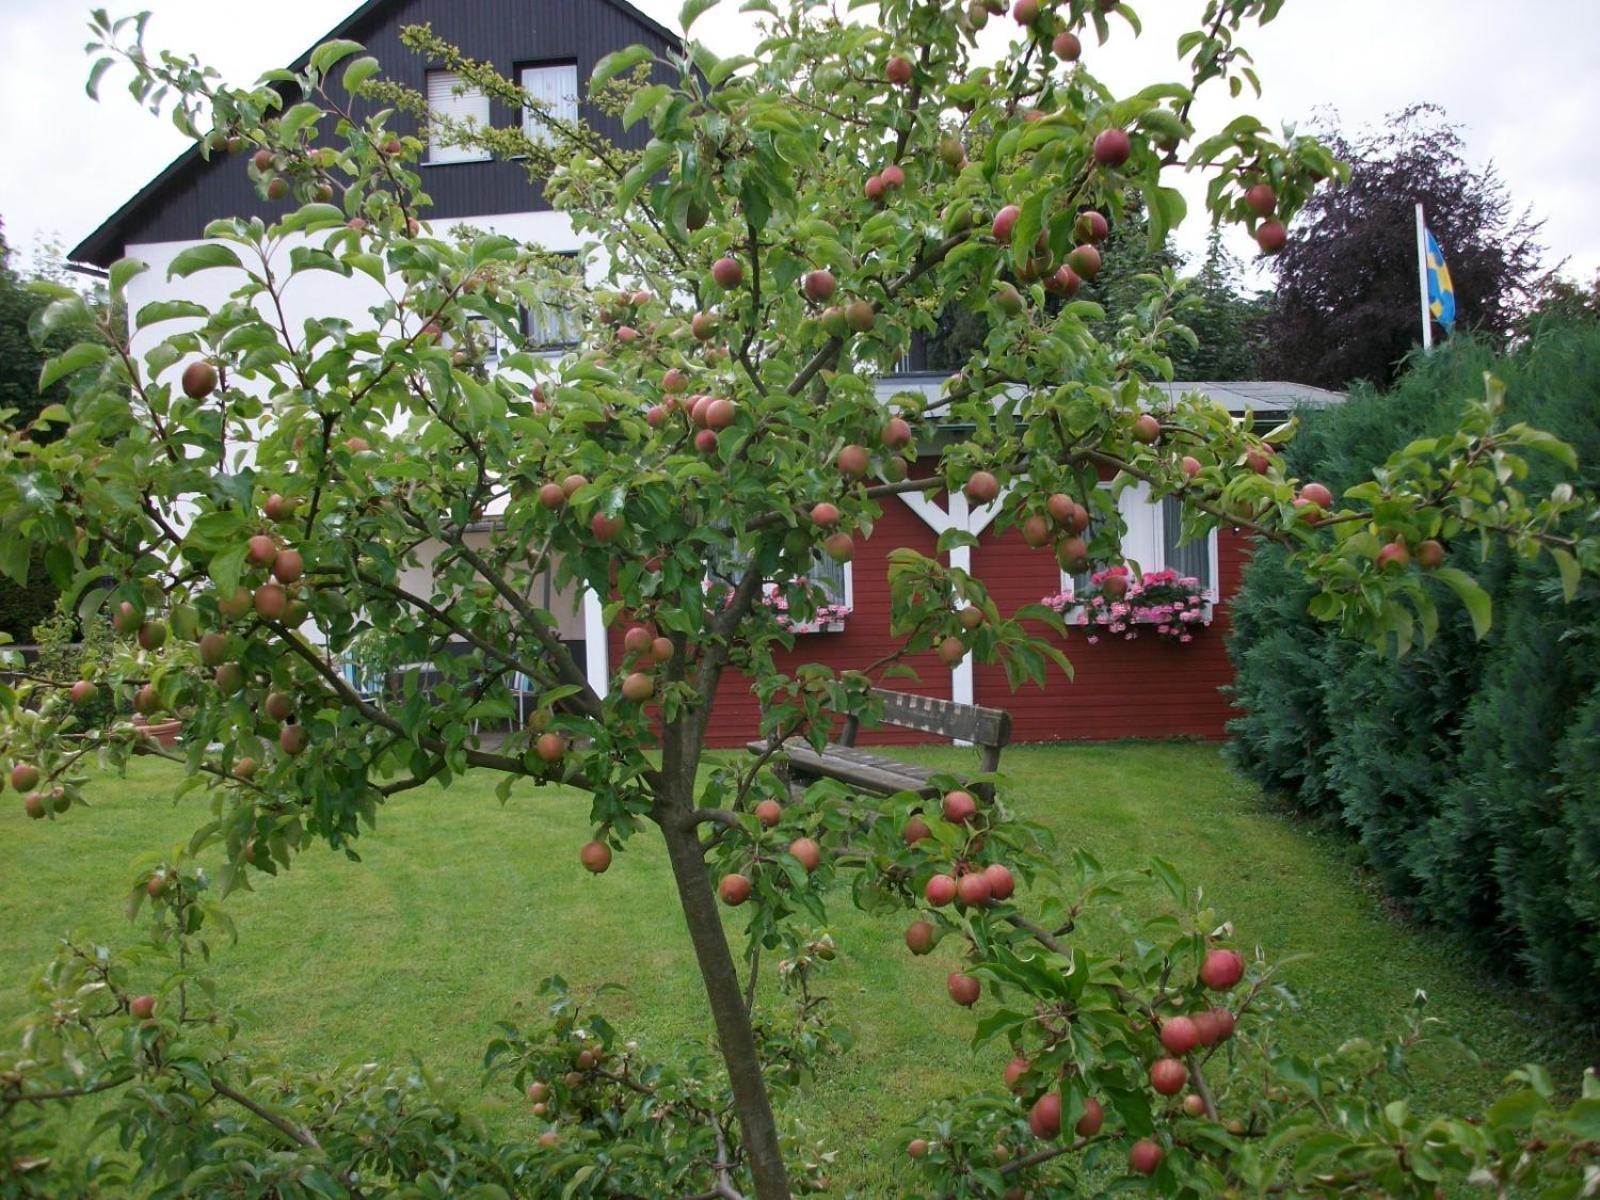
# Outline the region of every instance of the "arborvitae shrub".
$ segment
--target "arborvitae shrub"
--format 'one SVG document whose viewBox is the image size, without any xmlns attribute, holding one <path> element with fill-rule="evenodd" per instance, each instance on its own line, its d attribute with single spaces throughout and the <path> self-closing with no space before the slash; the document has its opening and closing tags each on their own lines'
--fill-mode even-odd
<svg viewBox="0 0 1600 1200">
<path fill-rule="evenodd" d="M 1292 585 L 1281 554 L 1271 545 L 1258 549 L 1234 603 L 1235 701 L 1244 712 L 1231 724 L 1234 763 L 1270 791 L 1347 827 L 1385 888 L 1418 916 L 1460 933 L 1483 949 L 1482 961 L 1567 1001 L 1591 1000 L 1600 984 L 1600 588 L 1587 578 L 1577 599 L 1565 604 L 1549 561 L 1478 563 L 1476 545 L 1452 546 L 1494 598 L 1494 627 L 1477 642 L 1457 609 L 1432 646 L 1398 661 L 1339 637 L 1306 614 L 1306 590 Z M 1451 429 L 1457 404 L 1490 369 L 1506 383 L 1513 417 L 1558 432 L 1578 449 L 1583 487 L 1600 487 L 1600 322 L 1545 326 L 1512 354 L 1499 357 L 1469 340 L 1447 345 L 1384 394 L 1360 389 L 1336 410 L 1309 414 L 1289 454 L 1295 473 L 1339 490 L 1411 440 Z M 1531 492 L 1551 486 L 1554 470 L 1526 481 Z M 1440 608 L 1448 613 L 1455 602 L 1440 588 Z"/>
</svg>

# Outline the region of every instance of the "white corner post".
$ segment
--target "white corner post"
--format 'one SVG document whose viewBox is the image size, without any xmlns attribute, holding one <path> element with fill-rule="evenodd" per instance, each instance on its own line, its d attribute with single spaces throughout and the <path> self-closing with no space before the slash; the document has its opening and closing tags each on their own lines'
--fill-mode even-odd
<svg viewBox="0 0 1600 1200">
<path fill-rule="evenodd" d="M 582 595 L 582 607 L 585 643 L 585 670 L 587 681 L 597 695 L 603 698 L 608 694 L 609 672 L 607 633 L 604 623 L 603 606 L 599 595 L 594 589 L 585 589 Z"/>
<path fill-rule="evenodd" d="M 947 494 L 948 508 L 942 508 L 922 493 L 915 492 L 901 493 L 900 498 L 938 536 L 949 530 L 963 530 L 976 537 L 997 517 L 1005 498 L 1005 492 L 992 503 L 975 508 L 970 506 L 964 493 L 958 490 Z M 975 704 L 975 692 L 973 663 L 969 653 L 952 670 L 952 701 L 965 704 Z M 954 546 L 949 552 L 950 567 L 972 574 L 971 546 Z M 956 738 L 955 745 L 971 744 Z"/>
<path fill-rule="evenodd" d="M 1419 201 L 1416 205 L 1416 229 L 1423 344 L 1425 351 L 1431 353 L 1433 346 L 1432 319 L 1428 281 L 1425 214 L 1423 204 Z"/>
<path fill-rule="evenodd" d="M 972 655 L 968 653 L 952 669 L 952 701 L 964 704 L 973 704 L 975 692 Z M 958 490 L 948 496 L 948 523 L 950 528 L 967 529 L 972 515 L 966 496 Z M 972 574 L 971 546 L 954 546 L 949 552 L 950 568 Z"/>
</svg>

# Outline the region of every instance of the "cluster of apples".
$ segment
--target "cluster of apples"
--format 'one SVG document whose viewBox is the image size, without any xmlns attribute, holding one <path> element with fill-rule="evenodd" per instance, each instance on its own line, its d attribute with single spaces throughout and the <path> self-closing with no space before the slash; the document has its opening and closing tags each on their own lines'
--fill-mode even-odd
<svg viewBox="0 0 1600 1200">
<path fill-rule="evenodd" d="M 1058 265 L 1050 260 L 1046 233 L 1039 233 L 1029 256 L 1017 270 L 1017 278 L 1026 284 L 1041 279 L 1046 290 L 1065 299 L 1075 296 L 1084 281 L 1094 281 L 1103 266 L 1103 257 L 1098 247 L 1109 235 L 1109 221 L 1097 210 L 1089 209 L 1080 213 L 1074 223 L 1074 235 L 1079 242 Z M 991 225 L 991 237 L 1002 246 L 1010 245 L 1021 210 L 1017 204 L 1007 204 L 997 212 Z M 995 289 L 994 304 L 1007 316 L 1019 315 L 1026 305 L 1021 293 L 1010 283 L 1002 283 Z M 1128 145 L 1127 135 L 1119 129 L 1106 130 L 1095 140 L 1097 158 L 1103 141 L 1109 134 L 1122 139 L 1107 148 L 1112 159 Z"/>
<path fill-rule="evenodd" d="M 581 1039 L 581 1046 L 572 1057 L 570 1069 L 559 1077 L 569 1092 L 574 1092 L 593 1081 L 607 1057 L 605 1046 L 596 1038 Z M 543 1119 L 552 1113 L 558 1099 L 556 1089 L 545 1080 L 533 1080 L 526 1086 L 525 1093 L 530 1103 L 532 1114 Z M 560 1143 L 560 1134 L 554 1129 L 547 1129 L 537 1137 L 537 1145 L 543 1149 L 555 1149 Z"/>
<path fill-rule="evenodd" d="M 570 473 L 559 481 L 551 480 L 541 485 L 536 492 L 538 501 L 542 506 L 553 511 L 562 509 L 577 491 L 588 484 L 588 478 L 580 473 Z M 598 510 L 590 518 L 589 526 L 591 534 L 600 542 L 611 542 L 619 536 L 625 527 L 625 517 L 621 514 L 610 515 Z"/>
<path fill-rule="evenodd" d="M 674 643 L 667 637 L 654 635 L 649 629 L 640 624 L 629 628 L 624 635 L 623 643 L 625 663 L 632 667 L 620 682 L 620 693 L 624 699 L 634 703 L 643 703 L 654 694 L 655 683 L 651 668 L 669 661 L 675 653 Z"/>
<path fill-rule="evenodd" d="M 653 298 L 649 290 L 640 289 L 628 292 L 620 292 L 604 296 L 597 315 L 602 323 L 613 327 L 614 335 L 619 343 L 626 346 L 646 335 L 653 335 L 657 330 L 655 325 L 648 325 L 643 331 L 632 322 L 638 321 L 642 310 Z"/>
<path fill-rule="evenodd" d="M 289 198 L 294 188 L 292 173 L 309 171 L 313 178 L 302 194 L 308 199 L 321 203 L 330 203 L 334 196 L 333 187 L 317 166 L 302 155 L 292 155 L 263 147 L 256 150 L 249 160 L 249 172 L 253 180 L 264 185 L 264 194 L 269 200 L 280 201 Z M 397 156 L 403 147 L 397 139 L 390 138 L 382 145 L 381 152 Z"/>
<path fill-rule="evenodd" d="M 718 883 L 718 898 L 731 907 L 738 907 L 747 901 L 753 893 L 754 885 L 750 877 L 742 872 L 729 872 Z M 815 872 L 821 864 L 822 854 L 820 845 L 810 836 L 800 836 L 792 839 L 786 848 L 788 854 L 799 862 L 808 875 Z M 783 807 L 778 801 L 770 798 L 757 803 L 753 811 L 763 829 L 777 828 L 783 818 Z"/>
<path fill-rule="evenodd" d="M 1148 1070 L 1151 1089 L 1163 1096 L 1175 1096 L 1188 1084 L 1189 1072 L 1181 1057 L 1230 1038 L 1235 1028 L 1235 1016 L 1229 1009 L 1205 1007 L 1187 1015 L 1173 1016 L 1161 1024 L 1160 1040 L 1170 1056 L 1156 1059 Z M 1211 991 L 1229 991 L 1243 979 L 1245 966 L 1242 956 L 1235 950 L 1215 946 L 1206 953 L 1199 970 L 1199 981 Z M 1041 1140 L 1053 1140 L 1060 1136 L 1064 1100 L 1060 1092 L 1048 1091 L 1036 1098 L 1027 1115 L 1031 1132 Z M 1152 1175 L 1164 1157 L 1164 1148 L 1153 1138 L 1141 1138 L 1130 1146 L 1129 1166 L 1135 1173 Z M 1009 1061 L 1003 1073 L 1007 1089 L 1022 1095 L 1032 1091 L 1027 1078 L 1034 1065 L 1028 1058 L 1018 1056 Z M 1104 1124 L 1104 1107 L 1098 1099 L 1090 1097 L 1074 1130 L 1079 1137 L 1094 1137 Z M 1206 1105 L 1200 1095 L 1192 1094 L 1183 1100 L 1183 1111 L 1190 1116 L 1204 1115 Z"/>
<path fill-rule="evenodd" d="M 1245 204 L 1255 219 L 1254 237 L 1262 253 L 1268 256 L 1276 256 L 1285 248 L 1288 238 L 1286 226 L 1276 217 L 1277 199 L 1275 190 L 1269 183 L 1257 182 L 1247 188 L 1244 197 Z"/>
<path fill-rule="evenodd" d="M 64 813 L 70 808 L 74 798 L 74 790 L 64 785 L 55 784 L 46 789 L 39 786 L 44 774 L 36 764 L 29 762 L 20 762 L 13 765 L 8 777 L 12 787 L 18 792 L 23 794 L 23 809 L 28 817 L 35 820 L 42 819 L 51 813 Z M 5 777 L 0 777 L 0 788 L 4 785 Z"/>
<path fill-rule="evenodd" d="M 1443 565 L 1446 557 L 1446 549 L 1442 543 L 1432 538 L 1419 540 L 1414 548 L 1402 537 L 1394 537 L 1380 546 L 1376 556 L 1376 563 L 1381 571 L 1403 570 L 1414 560 L 1425 570 L 1433 570 Z M 1314 481 L 1301 484 L 1293 501 L 1298 519 L 1314 524 L 1328 515 L 1334 503 L 1334 497 L 1330 489 L 1322 484 Z"/>
<path fill-rule="evenodd" d="M 1007 900 L 1015 893 L 1015 878 L 1003 863 L 984 865 L 957 863 L 955 873 L 939 872 L 930 877 L 924 886 L 924 901 L 932 908 L 944 908 L 952 904 L 973 908 Z M 978 801 L 969 791 L 957 789 L 946 793 L 941 799 L 941 815 L 952 824 L 968 826 L 978 815 Z M 976 1003 L 981 993 L 981 981 L 963 971 L 955 971 L 947 977 L 947 991 L 955 1002 L 965 1007 Z M 938 928 L 930 921 L 919 919 L 906 928 L 905 939 L 908 949 L 918 956 L 930 953 L 938 939 Z M 932 836 L 932 830 L 923 816 L 918 812 L 908 819 L 902 834 L 906 846 L 914 846 Z"/>
<path fill-rule="evenodd" d="M 1020 523 L 1020 532 L 1027 545 L 1036 549 L 1054 544 L 1056 557 L 1063 568 L 1075 572 L 1087 569 L 1089 562 L 1089 547 L 1083 536 L 1090 524 L 1090 515 L 1086 507 L 1065 492 L 1047 494 L 1042 506 L 1043 511 L 1033 511 Z"/>
</svg>

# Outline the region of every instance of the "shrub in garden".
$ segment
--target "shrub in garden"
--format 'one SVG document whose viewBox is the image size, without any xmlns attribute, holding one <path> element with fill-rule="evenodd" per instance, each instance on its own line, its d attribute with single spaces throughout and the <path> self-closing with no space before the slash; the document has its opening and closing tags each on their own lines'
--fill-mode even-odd
<svg viewBox="0 0 1600 1200">
<path fill-rule="evenodd" d="M 1452 545 L 1448 564 L 1477 573 L 1497 616 L 1481 640 L 1467 627 L 1444 625 L 1431 645 L 1398 661 L 1343 637 L 1307 612 L 1314 593 L 1296 565 L 1270 544 L 1254 555 L 1234 604 L 1230 651 L 1237 667 L 1235 697 L 1245 713 L 1231 724 L 1234 761 L 1269 789 L 1347 826 L 1386 888 L 1419 916 L 1457 931 L 1484 951 L 1480 960 L 1568 1002 L 1587 1003 L 1600 981 L 1600 890 L 1594 874 L 1594 831 L 1600 820 L 1593 784 L 1571 770 L 1591 752 L 1593 700 L 1600 692 L 1600 630 L 1592 581 L 1564 579 L 1556 561 L 1496 551 L 1484 562 L 1477 544 Z M 1310 414 L 1286 455 L 1294 469 L 1343 489 L 1407 444 L 1448 433 L 1454 421 L 1454 397 L 1489 369 L 1508 384 L 1508 417 L 1560 430 L 1576 451 L 1574 471 L 1536 462 L 1521 485 L 1535 492 L 1563 478 L 1591 492 L 1600 478 L 1600 423 L 1591 400 L 1600 377 L 1600 324 L 1583 320 L 1544 322 L 1526 343 L 1504 357 L 1472 341 L 1452 340 L 1385 394 L 1359 391 L 1342 408 Z"/>
<path fill-rule="evenodd" d="M 113 584 L 72 597 L 121 636 L 98 685 L 185 724 L 187 786 L 210 790 L 213 817 L 172 859 L 140 867 L 129 896 L 151 910 L 153 947 L 130 955 L 71 944 L 47 970 L 19 1052 L 0 1062 L 0 1150 L 28 1193 L 69 1194 L 82 1185 L 261 1196 L 786 1196 L 828 1186 L 826 1158 L 772 1102 L 844 1038 L 810 987 L 835 947 L 813 929 L 842 877 L 868 912 L 915 913 L 909 953 L 948 938 L 963 960 L 930 1003 L 973 1007 L 978 1038 L 1005 1038 L 1021 1066 L 939 1108 L 911 1141 L 930 1196 L 1067 1190 L 1087 1170 L 1169 1197 L 1244 1189 L 1432 1196 L 1440 1178 L 1571 1187 L 1593 1163 L 1595 1094 L 1569 1103 L 1531 1074 L 1478 1123 L 1426 1119 L 1403 1105 L 1402 1055 L 1424 1026 L 1305 1063 L 1274 1048 L 1274 968 L 1164 864 L 1117 873 L 1076 852 L 1065 867 L 997 795 L 860 797 L 826 781 L 791 795 L 778 756 L 702 762 L 720 681 L 739 671 L 761 703 L 764 735 L 824 742 L 838 713 L 872 720 L 870 684 L 908 653 L 970 654 L 1022 683 L 1064 663 L 1050 607 L 1001 612 L 978 578 L 902 547 L 889 553 L 894 647 L 872 673 L 775 665 L 824 597 L 808 581 L 817 554 L 843 533 L 866 537 L 896 494 L 928 488 L 909 469 L 935 424 L 918 396 L 880 405 L 872 382 L 949 303 L 981 313 L 990 332 L 938 402 L 957 434 L 929 450 L 935 479 L 1044 536 L 1039 552 L 1115 566 L 1120 523 L 1100 472 L 1187 500 L 1193 534 L 1226 520 L 1289 546 L 1319 611 L 1360 639 L 1430 634 L 1441 596 L 1483 619 L 1475 580 L 1398 561 L 1405 546 L 1480 535 L 1592 566 L 1592 547 L 1569 531 L 1589 499 L 1510 486 L 1536 454 L 1566 459 L 1563 442 L 1503 420 L 1499 385 L 1485 380 L 1446 439 L 1398 455 L 1382 485 L 1345 489 L 1339 514 L 1307 522 L 1279 453 L 1204 397 L 1159 400 L 1176 289 L 1170 277 L 1107 339 L 1088 334 L 1095 306 L 1044 304 L 1102 261 L 1095 245 L 1136 190 L 1158 237 L 1185 208 L 1160 172 L 1179 160 L 1212 176 L 1211 212 L 1280 245 L 1296 208 L 1340 167 L 1310 139 L 1279 142 L 1249 117 L 1197 142 L 1189 118 L 1196 95 L 1251 81 L 1234 38 L 1279 8 L 1272 0 L 1213 0 L 1180 48 L 1181 78 L 1119 99 L 1047 46 L 1119 35 L 1132 10 L 1087 0 L 1016 7 L 1017 41 L 998 64 L 978 63 L 971 43 L 988 10 L 888 2 L 873 23 L 839 23 L 807 2 L 773 18 L 755 60 L 621 50 L 594 68 L 595 99 L 653 134 L 641 153 L 616 151 L 584 126 L 442 131 L 524 159 L 605 259 L 592 295 L 533 250 L 496 235 L 437 236 L 423 222 L 418 139 L 396 131 L 394 111 L 423 109 L 352 42 L 330 42 L 268 88 L 228 89 L 190 60 L 145 50 L 142 21 L 94 21 L 107 66 L 132 68 L 132 88 L 217 154 L 234 152 L 266 197 L 296 201 L 275 224 L 223 219 L 170 263 L 176 277 L 218 271 L 235 289 L 218 308 L 169 301 L 136 310 L 134 326 L 167 334 L 136 357 L 119 327 L 50 361 L 44 377 L 68 380 L 70 426 L 54 442 L 0 442 L 0 537 L 59 545 Z M 593 829 L 571 870 L 627 872 L 632 836 L 661 835 L 716 1032 L 718 1063 L 642 1058 L 594 1006 L 553 984 L 549 1022 L 507 1029 L 488 1051 L 492 1084 L 517 1088 L 540 1132 L 499 1137 L 417 1071 L 300 1071 L 240 1043 L 194 943 L 227 920 L 215 900 L 319 841 L 349 849 L 389 796 L 474 771 L 498 774 L 502 793 L 556 784 L 587 794 Z M 82 787 L 84 755 L 166 754 L 124 721 L 75 722 L 66 680 L 44 679 L 1 694 L 0 751 L 25 794 Z M 542 570 L 601 593 L 627 650 L 603 694 L 572 658 L 531 584 Z M 558 287 L 585 307 L 582 345 L 555 363 L 513 351 L 487 371 L 470 331 L 482 319 L 515 336 L 520 306 Z M 281 322 L 282 289 L 327 271 L 383 275 L 393 292 L 372 330 Z M 78 1163 L 52 1146 L 39 1107 L 94 1095 L 125 1154 Z M 368 663 L 433 661 L 442 680 L 426 694 L 360 694 L 330 661 L 354 645 Z M 1073 934 L 1082 922 L 1122 921 L 1121 896 L 1138 884 L 1166 889 L 1166 912 L 1126 927 L 1122 954 L 1091 953 Z M 530 98 L 418 28 L 406 41 L 516 111 Z M 536 701 L 527 725 L 492 750 L 472 736 L 474 721 L 512 712 L 511 678 Z M 756 1008 L 755 948 L 779 951 L 789 1007 Z M 426 596 L 406 581 L 422 544 L 437 545 Z M 737 910 L 749 951 L 742 979 L 722 919 Z M 126 259 L 109 270 L 114 301 L 145 266 Z M 228 455 L 242 437 L 257 441 L 248 470 Z M 81 316 L 81 298 L 58 295 L 55 319 Z M 349 89 L 394 107 L 351 108 Z M 708 562 L 734 582 L 707 592 Z"/>
</svg>

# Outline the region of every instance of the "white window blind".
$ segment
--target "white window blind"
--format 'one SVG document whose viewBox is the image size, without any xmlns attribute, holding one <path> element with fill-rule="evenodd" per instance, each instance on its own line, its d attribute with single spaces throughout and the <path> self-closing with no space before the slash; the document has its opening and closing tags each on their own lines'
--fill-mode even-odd
<svg viewBox="0 0 1600 1200">
<path fill-rule="evenodd" d="M 1212 573 L 1212 555 L 1215 538 L 1214 531 L 1203 538 L 1186 542 L 1181 541 L 1183 504 L 1177 497 L 1168 496 L 1162 502 L 1164 564 L 1169 569 L 1176 570 L 1181 577 L 1194 577 L 1208 594 L 1215 594 Z"/>
<path fill-rule="evenodd" d="M 1172 569 L 1187 577 L 1194 577 L 1211 597 L 1216 597 L 1216 534 L 1213 530 L 1207 537 L 1186 543 L 1181 540 L 1182 502 L 1174 497 L 1164 498 L 1160 503 L 1152 502 L 1147 484 L 1139 483 L 1126 488 L 1119 497 L 1118 508 L 1125 525 L 1122 555 L 1131 563 L 1137 563 L 1141 571 Z M 1089 584 L 1091 572 L 1072 573 L 1062 570 L 1062 590 L 1074 596 L 1080 594 Z M 1093 524 L 1082 536 L 1087 540 L 1091 538 L 1097 526 Z"/>
<path fill-rule="evenodd" d="M 577 69 L 575 63 L 522 68 L 521 85 L 531 99 L 541 105 L 546 116 L 559 121 L 574 122 L 578 119 L 578 96 Z M 526 135 L 535 142 L 548 143 L 554 140 L 548 127 L 531 108 L 525 114 L 524 123 Z"/>
<path fill-rule="evenodd" d="M 825 554 L 819 553 L 814 555 L 808 579 L 827 595 L 829 602 L 837 604 L 850 604 L 850 563 L 837 561 Z"/>
<path fill-rule="evenodd" d="M 426 81 L 428 105 L 431 116 L 455 123 L 473 123 L 481 127 L 490 125 L 489 99 L 481 90 L 462 87 L 459 75 L 453 71 L 428 71 Z M 428 162 L 436 164 L 489 160 L 490 155 L 481 149 L 450 142 L 442 129 L 430 136 Z"/>
</svg>

